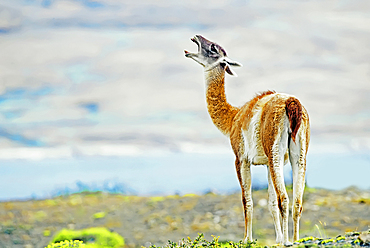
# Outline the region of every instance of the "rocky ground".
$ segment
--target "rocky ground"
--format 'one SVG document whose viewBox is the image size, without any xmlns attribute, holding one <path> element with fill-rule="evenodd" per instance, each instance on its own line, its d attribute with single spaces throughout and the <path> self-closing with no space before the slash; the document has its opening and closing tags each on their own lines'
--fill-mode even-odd
<svg viewBox="0 0 370 248">
<path fill-rule="evenodd" d="M 33 248 L 46 246 L 54 234 L 63 228 L 80 229 L 96 226 L 104 226 L 118 233 L 124 237 L 128 247 L 148 246 L 152 244 L 159 246 L 166 244 L 167 240 L 177 241 L 188 236 L 193 238 L 204 232 L 206 240 L 212 240 L 211 235 L 220 236 L 220 240 L 230 240 L 237 241 L 243 238 L 244 224 L 240 194 L 224 195 L 212 194 L 157 197 L 148 197 L 113 195 L 101 193 L 82 193 L 68 196 L 62 196 L 48 200 L 30 201 L 0 202 L 0 247 L 16 247 Z M 310 236 L 321 238 L 335 237 L 349 231 L 367 231 L 370 227 L 370 190 L 361 190 L 354 188 L 350 188 L 340 191 L 331 191 L 319 189 L 305 189 L 303 212 L 301 220 L 301 237 Z M 275 233 L 272 220 L 267 207 L 267 194 L 266 190 L 253 191 L 254 209 L 253 229 L 255 238 L 259 244 L 270 245 L 274 243 Z"/>
</svg>

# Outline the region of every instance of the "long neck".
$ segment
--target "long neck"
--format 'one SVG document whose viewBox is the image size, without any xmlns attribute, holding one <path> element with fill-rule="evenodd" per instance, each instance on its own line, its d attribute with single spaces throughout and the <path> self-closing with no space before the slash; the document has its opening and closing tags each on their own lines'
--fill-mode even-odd
<svg viewBox="0 0 370 248">
<path fill-rule="evenodd" d="M 235 116 L 239 110 L 239 108 L 234 107 L 228 103 L 226 98 L 225 91 L 225 71 L 221 66 L 217 66 L 212 69 L 205 72 L 206 80 L 206 95 L 207 105 L 208 111 L 212 120 L 215 125 L 220 131 L 226 135 L 229 135 L 231 131 L 233 120 Z"/>
</svg>

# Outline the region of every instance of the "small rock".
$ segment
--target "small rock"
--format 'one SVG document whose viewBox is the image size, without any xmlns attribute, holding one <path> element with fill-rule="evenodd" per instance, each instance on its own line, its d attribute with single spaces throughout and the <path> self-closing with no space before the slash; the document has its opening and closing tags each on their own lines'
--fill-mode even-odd
<svg viewBox="0 0 370 248">
<path fill-rule="evenodd" d="M 221 219 L 219 215 L 217 215 L 213 218 L 215 219 L 213 220 L 215 224 L 218 224 L 219 223 Z"/>
<path fill-rule="evenodd" d="M 74 230 L 75 228 L 75 224 L 68 224 L 67 227 L 69 229 Z"/>
<path fill-rule="evenodd" d="M 258 202 L 258 205 L 262 207 L 268 206 L 267 205 L 267 200 L 263 198 L 264 199 L 260 199 Z"/>
</svg>

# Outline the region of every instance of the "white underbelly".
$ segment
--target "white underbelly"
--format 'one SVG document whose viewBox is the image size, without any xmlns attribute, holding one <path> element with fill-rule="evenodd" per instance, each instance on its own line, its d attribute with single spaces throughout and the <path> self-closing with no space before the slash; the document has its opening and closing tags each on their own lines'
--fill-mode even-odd
<svg viewBox="0 0 370 248">
<path fill-rule="evenodd" d="M 264 151 L 261 140 L 259 137 L 259 129 L 255 136 L 251 129 L 248 133 L 248 129 L 247 131 L 243 131 L 244 145 L 244 159 L 248 160 L 250 164 L 255 165 L 268 165 L 268 158 Z M 284 156 L 284 165 L 288 163 L 289 156 L 288 149 L 284 150 L 286 151 L 280 151 L 282 152 L 282 156 Z"/>
<path fill-rule="evenodd" d="M 268 163 L 268 159 L 263 150 L 261 146 L 256 144 L 252 144 L 249 142 L 245 142 L 249 144 L 245 144 L 245 157 L 249 162 L 250 163 L 254 165 L 267 165 Z"/>
</svg>

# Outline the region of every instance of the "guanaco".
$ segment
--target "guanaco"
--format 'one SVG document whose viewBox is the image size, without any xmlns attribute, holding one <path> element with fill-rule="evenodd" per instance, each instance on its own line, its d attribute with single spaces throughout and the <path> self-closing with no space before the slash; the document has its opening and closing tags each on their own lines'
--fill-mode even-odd
<svg viewBox="0 0 370 248">
<path fill-rule="evenodd" d="M 206 97 L 208 112 L 215 126 L 225 135 L 229 137 L 232 148 L 236 157 L 235 162 L 237 175 L 241 188 L 245 222 L 245 234 L 244 241 L 252 240 L 252 219 L 253 211 L 251 171 L 251 165 L 268 165 L 268 206 L 274 222 L 276 234 L 276 243 L 290 246 L 288 235 L 289 198 L 285 186 L 283 172 L 283 166 L 290 160 L 293 177 L 293 194 L 292 213 L 294 230 L 293 235 L 293 241 L 299 240 L 299 222 L 302 211 L 302 198 L 305 186 L 306 157 L 310 138 L 310 130 L 308 113 L 297 98 L 291 95 L 269 91 L 258 94 L 251 100 L 241 107 L 234 107 L 227 102 L 225 91 L 225 72 L 231 75 L 236 75 L 231 67 L 238 67 L 242 65 L 228 58 L 225 50 L 219 45 L 206 39 L 200 35 L 196 35 L 191 40 L 198 45 L 198 53 L 191 53 L 185 50 L 185 56 L 194 60 L 204 67 L 206 90 Z"/>
</svg>

